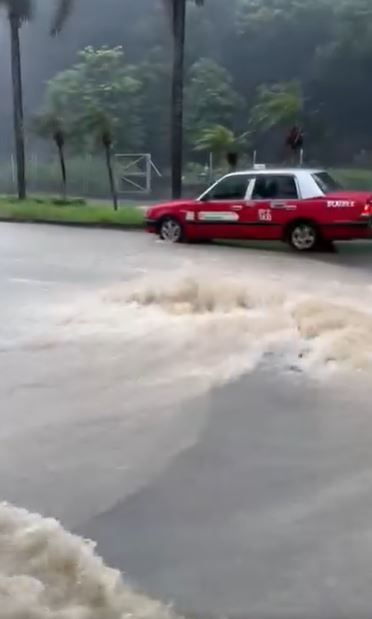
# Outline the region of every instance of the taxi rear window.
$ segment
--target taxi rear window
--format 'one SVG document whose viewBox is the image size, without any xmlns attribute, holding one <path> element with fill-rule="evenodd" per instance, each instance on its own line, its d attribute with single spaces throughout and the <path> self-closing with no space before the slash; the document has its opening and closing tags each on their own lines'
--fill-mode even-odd
<svg viewBox="0 0 372 619">
<path fill-rule="evenodd" d="M 343 188 L 341 184 L 337 181 L 327 172 L 319 172 L 312 174 L 313 178 L 321 190 L 324 194 L 328 194 L 333 192 L 342 190 Z"/>
</svg>

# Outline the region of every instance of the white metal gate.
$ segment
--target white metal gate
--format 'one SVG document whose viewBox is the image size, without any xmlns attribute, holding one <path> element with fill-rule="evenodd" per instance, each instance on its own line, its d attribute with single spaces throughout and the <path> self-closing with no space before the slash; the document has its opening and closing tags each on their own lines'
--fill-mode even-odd
<svg viewBox="0 0 372 619">
<path fill-rule="evenodd" d="M 152 187 L 152 175 L 154 171 L 159 177 L 161 174 L 155 165 L 152 160 L 151 154 L 145 153 L 133 154 L 117 154 L 115 157 L 115 167 L 117 191 L 121 194 L 129 193 L 150 194 Z"/>
</svg>

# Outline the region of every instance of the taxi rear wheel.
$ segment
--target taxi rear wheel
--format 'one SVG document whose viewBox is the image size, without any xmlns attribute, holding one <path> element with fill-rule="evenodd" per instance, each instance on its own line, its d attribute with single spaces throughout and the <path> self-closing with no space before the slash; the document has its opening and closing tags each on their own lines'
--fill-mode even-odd
<svg viewBox="0 0 372 619">
<path fill-rule="evenodd" d="M 292 248 L 299 252 L 308 252 L 316 249 L 320 241 L 320 235 L 318 229 L 312 222 L 304 221 L 299 221 L 292 225 L 288 234 L 288 240 Z"/>
<path fill-rule="evenodd" d="M 160 221 L 159 226 L 159 235 L 162 240 L 172 243 L 178 243 L 182 242 L 184 235 L 182 226 L 178 220 L 171 217 L 167 217 Z"/>
</svg>

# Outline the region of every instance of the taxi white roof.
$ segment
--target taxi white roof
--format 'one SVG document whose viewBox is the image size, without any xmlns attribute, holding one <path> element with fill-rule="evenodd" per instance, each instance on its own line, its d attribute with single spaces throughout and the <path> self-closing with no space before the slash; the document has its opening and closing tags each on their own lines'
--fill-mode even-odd
<svg viewBox="0 0 372 619">
<path fill-rule="evenodd" d="M 267 167 L 265 168 L 252 168 L 229 173 L 228 175 L 255 174 L 253 175 L 268 174 L 285 174 L 302 175 L 313 174 L 326 171 L 321 168 L 273 168 Z"/>
</svg>

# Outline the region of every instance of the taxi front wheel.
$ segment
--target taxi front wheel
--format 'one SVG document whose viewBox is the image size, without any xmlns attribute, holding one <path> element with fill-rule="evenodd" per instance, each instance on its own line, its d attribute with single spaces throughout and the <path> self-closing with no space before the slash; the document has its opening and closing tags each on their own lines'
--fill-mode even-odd
<svg viewBox="0 0 372 619">
<path fill-rule="evenodd" d="M 159 229 L 159 235 L 162 240 L 172 243 L 180 243 L 183 239 L 183 230 L 182 226 L 178 220 L 174 218 L 170 217 L 166 217 L 160 222 Z"/>
<path fill-rule="evenodd" d="M 296 222 L 290 229 L 288 235 L 288 240 L 293 249 L 299 252 L 308 252 L 314 250 L 318 246 L 320 239 L 320 235 L 316 226 L 310 222 Z"/>
</svg>

